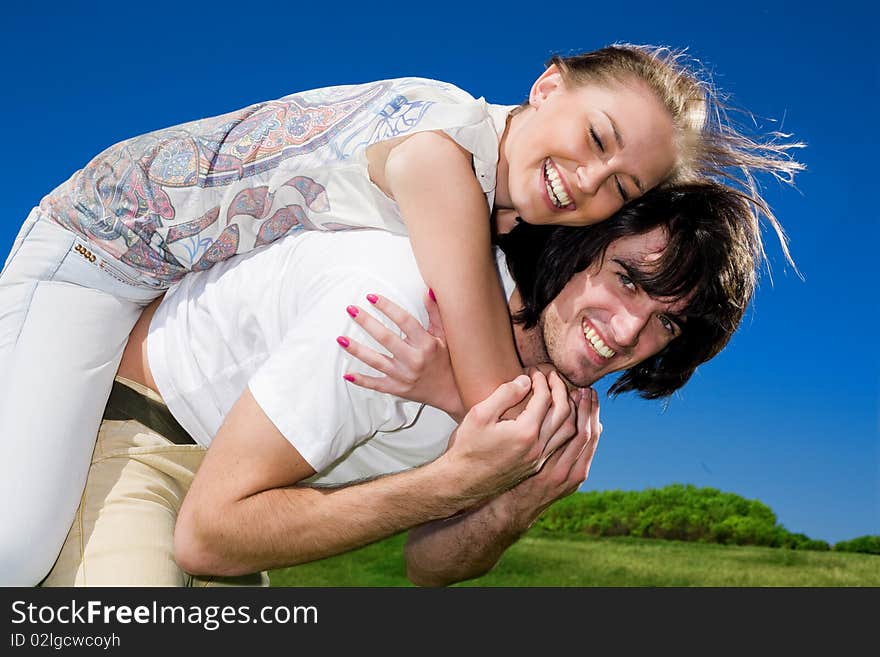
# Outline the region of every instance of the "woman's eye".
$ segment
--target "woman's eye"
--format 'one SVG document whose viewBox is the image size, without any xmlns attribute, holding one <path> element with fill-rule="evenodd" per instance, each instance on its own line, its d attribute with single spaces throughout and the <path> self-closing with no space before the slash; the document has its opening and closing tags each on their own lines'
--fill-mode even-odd
<svg viewBox="0 0 880 657">
<path fill-rule="evenodd" d="M 603 143 L 598 134 L 592 126 L 589 131 L 592 138 L 594 142 L 603 154 L 605 152 L 605 148 Z"/>
<path fill-rule="evenodd" d="M 635 290 L 635 284 L 633 280 L 628 276 L 622 273 L 618 273 L 618 278 L 622 285 L 628 289 Z"/>
<path fill-rule="evenodd" d="M 624 203 L 630 201 L 629 196 L 626 190 L 621 183 L 619 177 L 615 177 L 615 183 L 619 194 Z"/>
</svg>

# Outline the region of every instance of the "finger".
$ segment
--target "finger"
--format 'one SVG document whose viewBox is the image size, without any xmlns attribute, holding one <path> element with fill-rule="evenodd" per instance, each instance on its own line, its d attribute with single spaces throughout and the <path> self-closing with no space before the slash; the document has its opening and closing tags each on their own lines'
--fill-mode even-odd
<svg viewBox="0 0 880 657">
<path fill-rule="evenodd" d="M 565 445 L 560 458 L 560 466 L 566 472 L 570 472 L 589 440 L 589 422 L 591 401 L 591 397 L 588 390 L 578 390 L 577 419 L 577 431 L 574 437 Z"/>
<path fill-rule="evenodd" d="M 598 420 L 598 395 L 595 390 L 587 390 L 587 395 L 591 401 L 589 412 L 588 434 L 586 442 L 581 449 L 572 470 L 572 474 L 579 484 L 587 478 L 592 459 L 596 451 L 601 434 L 601 425 Z"/>
<path fill-rule="evenodd" d="M 575 487 L 579 486 L 588 478 L 590 469 L 600 440 L 600 436 L 596 435 L 586 444 L 578 457 L 572 470 L 575 481 Z"/>
<path fill-rule="evenodd" d="M 472 407 L 468 415 L 477 421 L 484 424 L 497 423 L 502 415 L 509 409 L 517 404 L 525 398 L 532 386 L 532 382 L 528 376 L 520 375 L 513 380 L 502 384 L 485 399 Z"/>
<path fill-rule="evenodd" d="M 574 446 L 578 436 L 563 440 L 556 437 L 549 442 L 544 450 L 543 458 L 541 467 L 544 472 L 555 470 L 563 473 L 561 477 L 566 478 L 577 457 L 578 448 Z"/>
<path fill-rule="evenodd" d="M 591 439 L 598 439 L 602 431 L 602 425 L 600 419 L 600 407 L 597 390 L 591 389 L 592 406 L 590 410 L 590 431 Z"/>
<path fill-rule="evenodd" d="M 429 289 L 425 299 L 425 306 L 429 320 L 428 332 L 435 337 L 441 339 L 445 339 L 445 333 L 438 305 L 433 290 Z"/>
<path fill-rule="evenodd" d="M 348 306 L 346 310 L 353 320 L 357 324 L 369 335 L 388 351 L 393 358 L 407 358 L 411 353 L 412 347 L 408 345 L 394 332 L 389 329 L 369 313 L 355 306 Z"/>
<path fill-rule="evenodd" d="M 376 308 L 392 321 L 404 334 L 407 340 L 413 344 L 421 344 L 431 339 L 431 336 L 415 316 L 410 313 L 397 304 L 386 298 L 380 295 L 372 294 L 368 294 L 367 299 Z"/>
<path fill-rule="evenodd" d="M 560 443 L 551 453 L 548 446 L 547 455 L 542 465 L 542 472 L 554 473 L 552 481 L 558 480 L 559 494 L 563 495 L 571 493 L 577 488 L 578 482 L 572 487 L 573 470 L 578 459 L 582 453 L 587 441 L 585 428 L 588 424 L 589 392 L 582 389 L 575 389 L 571 394 L 570 404 L 574 405 L 574 410 L 577 414 L 577 431 L 574 436 Z M 574 399 L 578 400 L 575 406 Z"/>
<path fill-rule="evenodd" d="M 336 342 L 351 355 L 375 370 L 387 375 L 391 375 L 395 370 L 395 360 L 381 353 L 345 336 L 338 336 Z"/>
<path fill-rule="evenodd" d="M 552 401 L 551 411 L 545 417 L 541 432 L 542 439 L 547 441 L 544 452 L 546 457 L 574 436 L 576 432 L 576 409 L 570 399 L 565 383 L 556 372 L 551 372 L 547 378 L 549 383 Z"/>
<path fill-rule="evenodd" d="M 546 467 L 552 467 L 553 471 L 559 475 L 557 492 L 560 497 L 575 492 L 586 479 L 590 461 L 594 452 L 596 441 L 589 441 L 589 411 L 591 403 L 590 390 L 577 391 L 581 398 L 578 403 L 579 425 L 578 432 L 575 437 L 562 446 L 548 461 Z"/>
<path fill-rule="evenodd" d="M 527 426 L 533 426 L 537 429 L 540 428 L 551 404 L 551 397 L 549 388 L 546 377 L 540 371 L 533 371 L 530 376 L 532 395 L 525 408 L 514 421 L 519 424 Z"/>
<path fill-rule="evenodd" d="M 578 433 L 575 441 L 577 445 L 577 449 L 574 456 L 574 460 L 580 457 L 587 445 L 591 442 L 593 435 L 591 420 L 593 416 L 594 401 L 595 397 L 591 389 L 581 389 L 581 395 L 578 404 Z"/>
<path fill-rule="evenodd" d="M 550 389 L 552 404 L 552 412 L 547 415 L 551 420 L 550 427 L 551 431 L 556 431 L 561 424 L 569 415 L 571 410 L 573 410 L 569 404 L 569 398 L 567 389 L 564 382 L 557 372 L 553 371 L 547 375 L 548 385 Z"/>
<path fill-rule="evenodd" d="M 385 376 L 377 377 L 357 373 L 347 373 L 342 376 L 344 380 L 354 385 L 379 392 L 398 395 L 403 391 L 402 386 L 393 379 Z"/>
</svg>

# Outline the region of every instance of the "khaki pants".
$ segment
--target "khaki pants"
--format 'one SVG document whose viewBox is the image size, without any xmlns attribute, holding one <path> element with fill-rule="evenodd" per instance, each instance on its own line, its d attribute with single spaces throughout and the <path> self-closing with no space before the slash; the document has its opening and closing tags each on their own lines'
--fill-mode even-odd
<svg viewBox="0 0 880 657">
<path fill-rule="evenodd" d="M 182 571 L 173 559 L 173 536 L 178 510 L 206 451 L 199 445 L 176 445 L 135 420 L 104 420 L 100 429 L 89 472 L 87 483 L 74 521 L 57 561 L 41 586 L 268 586 L 268 575 L 264 573 L 232 578 L 196 578 Z"/>
</svg>

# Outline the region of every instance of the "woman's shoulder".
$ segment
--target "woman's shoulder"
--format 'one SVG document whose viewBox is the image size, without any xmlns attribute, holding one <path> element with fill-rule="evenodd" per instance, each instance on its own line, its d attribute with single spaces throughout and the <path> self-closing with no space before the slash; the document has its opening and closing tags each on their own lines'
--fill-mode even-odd
<svg viewBox="0 0 880 657">
<path fill-rule="evenodd" d="M 456 85 L 445 81 L 421 77 L 402 77 L 388 80 L 392 89 L 401 93 L 406 92 L 407 97 L 420 94 L 429 97 L 433 97 L 439 100 L 453 100 L 461 102 L 467 102 L 476 100 L 474 96 Z"/>
<path fill-rule="evenodd" d="M 455 85 L 444 81 L 420 77 L 400 77 L 366 82 L 359 82 L 323 87 L 292 93 L 283 97 L 278 101 L 306 107 L 324 107 L 330 105 L 349 108 L 351 105 L 379 107 L 379 116 L 398 113 L 402 107 L 453 106 L 473 106 L 485 104 L 482 99 L 478 99 Z"/>
<path fill-rule="evenodd" d="M 358 95 L 367 91 L 381 89 L 388 92 L 400 93 L 404 91 L 415 93 L 422 91 L 426 93 L 445 94 L 461 97 L 473 100 L 474 96 L 452 83 L 435 79 L 413 76 L 400 77 L 368 81 L 356 81 L 330 86 L 324 86 L 306 90 L 297 91 L 283 97 L 283 99 L 298 97 L 318 96 L 327 97 L 341 97 Z"/>
</svg>

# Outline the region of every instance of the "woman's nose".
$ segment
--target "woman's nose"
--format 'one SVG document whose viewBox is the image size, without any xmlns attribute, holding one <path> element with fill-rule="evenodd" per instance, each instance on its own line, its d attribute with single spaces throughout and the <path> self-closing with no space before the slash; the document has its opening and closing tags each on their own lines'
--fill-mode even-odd
<svg viewBox="0 0 880 657">
<path fill-rule="evenodd" d="M 584 193 L 590 195 L 595 195 L 607 177 L 607 165 L 600 162 L 590 165 L 584 165 L 577 168 L 576 173 L 577 187 Z"/>
</svg>

